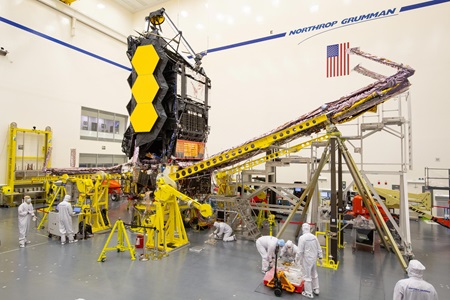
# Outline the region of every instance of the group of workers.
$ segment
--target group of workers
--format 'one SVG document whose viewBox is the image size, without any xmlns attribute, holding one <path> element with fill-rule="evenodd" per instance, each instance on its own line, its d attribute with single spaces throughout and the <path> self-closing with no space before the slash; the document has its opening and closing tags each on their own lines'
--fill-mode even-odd
<svg viewBox="0 0 450 300">
<path fill-rule="evenodd" d="M 318 276 L 316 264 L 322 265 L 322 261 L 323 255 L 321 246 L 316 236 L 311 233 L 311 226 L 307 223 L 302 223 L 302 234 L 298 240 L 298 246 L 289 240 L 286 242 L 282 239 L 271 236 L 262 236 L 256 240 L 256 246 L 258 251 L 262 258 L 262 271 L 264 274 L 274 266 L 276 251 L 278 246 L 279 257 L 303 267 L 304 276 L 304 284 L 302 295 L 308 298 L 312 298 L 320 293 Z M 409 278 L 400 280 L 395 285 L 393 296 L 393 300 L 438 300 L 437 292 L 434 287 L 423 279 L 423 274 L 425 267 L 417 260 L 410 260 L 407 270 Z M 65 245 L 67 236 L 70 244 L 78 241 L 74 237 L 72 222 L 73 210 L 70 202 L 71 196 L 67 194 L 57 206 L 59 213 L 59 229 L 61 236 L 61 244 Z M 22 203 L 18 208 L 19 246 L 22 248 L 31 241 L 27 240 L 27 235 L 31 221 L 36 221 L 36 217 L 30 196 L 25 196 Z M 226 242 L 231 241 L 236 241 L 236 237 L 233 233 L 231 226 L 223 222 L 214 222 L 215 231 L 210 235 L 217 239 L 221 239 Z"/>
<path fill-rule="evenodd" d="M 61 243 L 62 245 L 66 244 L 66 236 L 68 237 L 69 243 L 73 243 L 79 241 L 74 238 L 73 226 L 72 221 L 72 216 L 74 215 L 71 203 L 70 204 L 71 195 L 65 195 L 63 199 L 57 206 L 59 217 L 59 231 L 61 235 Z M 28 233 L 31 221 L 37 221 L 36 217 L 30 196 L 25 196 L 22 203 L 18 208 L 18 216 L 19 238 L 19 247 L 22 248 L 27 244 L 31 243 L 27 238 Z"/>
<path fill-rule="evenodd" d="M 319 283 L 317 269 L 317 262 L 321 267 L 323 255 L 320 244 L 316 236 L 311 233 L 311 227 L 307 222 L 302 225 L 302 234 L 298 240 L 298 246 L 291 241 L 284 242 L 284 240 L 271 236 L 263 236 L 257 239 L 256 246 L 262 258 L 262 271 L 264 274 L 272 268 L 275 260 L 276 248 L 279 248 L 278 255 L 285 260 L 293 262 L 297 265 L 302 267 L 304 274 L 304 283 L 302 295 L 308 298 L 314 298 L 314 295 L 319 295 Z M 393 294 L 393 300 L 438 300 L 438 296 L 434 286 L 423 279 L 423 275 L 425 268 L 418 260 L 410 260 L 407 270 L 409 278 L 400 280 L 396 283 Z"/>
<path fill-rule="evenodd" d="M 316 236 L 311 233 L 311 226 L 307 223 L 302 224 L 302 234 L 299 238 L 297 246 L 289 239 L 285 244 L 284 240 L 271 236 L 263 236 L 257 239 L 256 246 L 262 258 L 262 271 L 264 274 L 274 266 L 276 249 L 279 246 L 279 257 L 289 261 L 294 261 L 296 265 L 300 265 L 303 267 L 304 275 L 304 285 L 302 295 L 309 298 L 314 298 L 314 294 L 319 296 L 319 283 L 316 262 L 318 259 L 321 266 L 323 254 L 321 246 Z"/>
</svg>

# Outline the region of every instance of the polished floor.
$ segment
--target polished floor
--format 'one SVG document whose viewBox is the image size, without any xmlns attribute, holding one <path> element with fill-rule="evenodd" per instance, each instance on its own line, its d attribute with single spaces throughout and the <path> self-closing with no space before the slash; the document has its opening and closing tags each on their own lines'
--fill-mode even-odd
<svg viewBox="0 0 450 300">
<path fill-rule="evenodd" d="M 261 260 L 253 241 L 241 240 L 225 243 L 220 241 L 214 245 L 207 244 L 209 231 L 195 232 L 188 229 L 190 244 L 160 260 L 132 261 L 128 252 L 109 251 L 105 262 L 96 262 L 109 234 L 96 234 L 93 238 L 62 246 L 55 237 L 49 239 L 46 229 L 36 231 L 36 223 L 30 231 L 29 238 L 32 243 L 23 248 L 18 247 L 17 208 L 0 208 L 0 299 L 58 299 L 62 300 L 135 299 L 189 299 L 196 300 L 219 299 L 278 299 L 270 288 L 263 285 L 263 275 L 260 271 Z M 352 253 L 350 232 L 346 232 L 345 240 L 349 243 L 340 252 L 340 264 L 337 271 L 319 268 L 320 294 L 316 299 L 359 299 L 374 300 L 391 299 L 395 283 L 405 275 L 395 255 L 387 252 L 382 248 L 372 254 L 368 251 L 360 250 Z M 441 300 L 450 298 L 450 230 L 438 225 L 430 225 L 423 221 L 410 221 L 414 255 L 427 267 L 425 279 L 434 285 Z M 129 217 L 125 201 L 111 203 L 109 215 L 112 223 L 120 217 L 127 223 Z M 281 299 L 307 299 L 300 295 L 283 292 Z M 286 231 L 283 238 L 292 239 L 296 226 L 292 225 Z M 135 242 L 135 234 L 129 233 L 130 241 Z"/>
</svg>

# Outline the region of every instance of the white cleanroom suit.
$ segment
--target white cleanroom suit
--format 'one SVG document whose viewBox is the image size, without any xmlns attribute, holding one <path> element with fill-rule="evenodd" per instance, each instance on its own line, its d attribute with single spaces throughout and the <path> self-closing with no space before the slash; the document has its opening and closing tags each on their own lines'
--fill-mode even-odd
<svg viewBox="0 0 450 300">
<path fill-rule="evenodd" d="M 294 261 L 298 252 L 298 247 L 290 240 L 289 240 L 285 243 L 284 247 L 281 248 L 280 254 L 280 258 L 282 258 L 286 260 L 287 261 Z"/>
<path fill-rule="evenodd" d="M 394 290 L 393 296 L 393 300 L 438 300 L 438 296 L 434 286 L 422 279 L 425 268 L 418 260 L 411 260 L 408 265 L 407 271 L 409 278 L 399 280 L 396 284 Z"/>
<path fill-rule="evenodd" d="M 61 236 L 61 243 L 63 246 L 66 242 L 66 235 L 67 235 L 69 239 L 69 243 L 77 242 L 77 240 L 74 240 L 74 234 L 73 230 L 72 217 L 73 213 L 72 206 L 69 201 L 72 197 L 70 195 L 66 195 L 63 200 L 63 201 L 58 204 L 59 218 L 59 229 Z"/>
<path fill-rule="evenodd" d="M 310 226 L 307 222 L 302 225 L 302 230 L 303 234 L 299 237 L 298 246 L 299 250 L 298 251 L 299 260 L 303 267 L 305 273 L 305 277 L 304 290 L 301 294 L 309 298 L 313 298 L 313 291 L 317 296 L 319 293 L 319 283 L 317 269 L 316 264 L 316 260 L 319 259 L 321 264 L 321 262 L 323 255 L 321 247 L 318 240 L 316 236 L 310 233 Z"/>
<path fill-rule="evenodd" d="M 272 263 L 273 263 L 275 255 L 275 251 L 277 244 L 278 240 L 276 237 L 270 236 L 262 236 L 256 240 L 256 247 L 262 258 L 262 271 L 263 273 L 267 272 L 270 268 Z"/>
<path fill-rule="evenodd" d="M 214 222 L 215 231 L 213 232 L 215 237 L 219 239 L 221 239 L 223 235 L 223 241 L 227 242 L 228 241 L 235 241 L 236 239 L 235 235 L 232 235 L 233 231 L 231 227 L 226 223 L 220 222 Z"/>
<path fill-rule="evenodd" d="M 26 243 L 30 243 L 30 241 L 28 241 L 26 237 L 29 229 L 30 220 L 32 217 L 34 221 L 35 220 L 35 216 L 33 206 L 31 203 L 31 199 L 29 196 L 25 196 L 23 201 L 21 205 L 19 205 L 18 210 L 18 216 L 19 238 L 19 245 L 20 247 L 24 247 Z"/>
</svg>

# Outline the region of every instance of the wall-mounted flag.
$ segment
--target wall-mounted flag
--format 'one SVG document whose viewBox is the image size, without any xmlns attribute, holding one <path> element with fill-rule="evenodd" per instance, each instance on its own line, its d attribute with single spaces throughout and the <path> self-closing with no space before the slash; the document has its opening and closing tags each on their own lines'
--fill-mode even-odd
<svg viewBox="0 0 450 300">
<path fill-rule="evenodd" d="M 349 54 L 347 50 L 350 47 L 349 42 L 337 44 L 327 46 L 327 66 L 326 77 L 333 77 L 349 75 L 350 71 Z"/>
</svg>

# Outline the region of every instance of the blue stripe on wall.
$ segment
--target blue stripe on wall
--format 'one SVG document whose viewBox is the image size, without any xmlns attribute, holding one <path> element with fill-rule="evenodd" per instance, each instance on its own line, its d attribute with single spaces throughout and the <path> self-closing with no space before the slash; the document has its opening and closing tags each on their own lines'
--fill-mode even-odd
<svg viewBox="0 0 450 300">
<path fill-rule="evenodd" d="M 128 71 L 131 71 L 132 69 L 128 67 L 115 62 L 85 50 L 62 41 L 17 23 L 2 17 L 0 17 L 0 21 L 33 34 L 41 37 L 58 44 L 92 57 L 113 65 Z M 286 32 L 277 34 L 255 39 L 237 43 L 219 47 L 209 49 L 201 53 L 210 53 L 222 51 L 234 48 L 248 45 L 267 41 L 279 38 L 285 37 L 287 33 Z M 450 2 L 450 0 L 433 0 L 402 7 L 399 12 L 403 12 L 443 3 Z"/>
<path fill-rule="evenodd" d="M 0 16 L 0 21 L 10 25 L 28 32 L 46 39 L 53 42 L 61 45 L 84 54 L 100 60 L 129 71 L 132 69 L 128 67 L 115 62 L 100 56 L 93 53 L 72 45 L 52 37 L 34 30 L 30 28 L 17 23 L 7 19 Z"/>
<path fill-rule="evenodd" d="M 209 53 L 221 51 L 229 49 L 248 45 L 266 41 L 283 37 L 285 37 L 287 33 L 285 32 L 286 33 L 282 33 L 251 40 L 246 41 L 215 48 L 209 49 L 208 48 L 207 53 Z"/>
<path fill-rule="evenodd" d="M 412 10 L 425 7 L 439 4 L 447 2 L 450 2 L 450 0 L 435 0 L 433 1 L 429 1 L 415 4 L 407 6 L 401 8 L 400 11 L 401 12 Z"/>
</svg>

